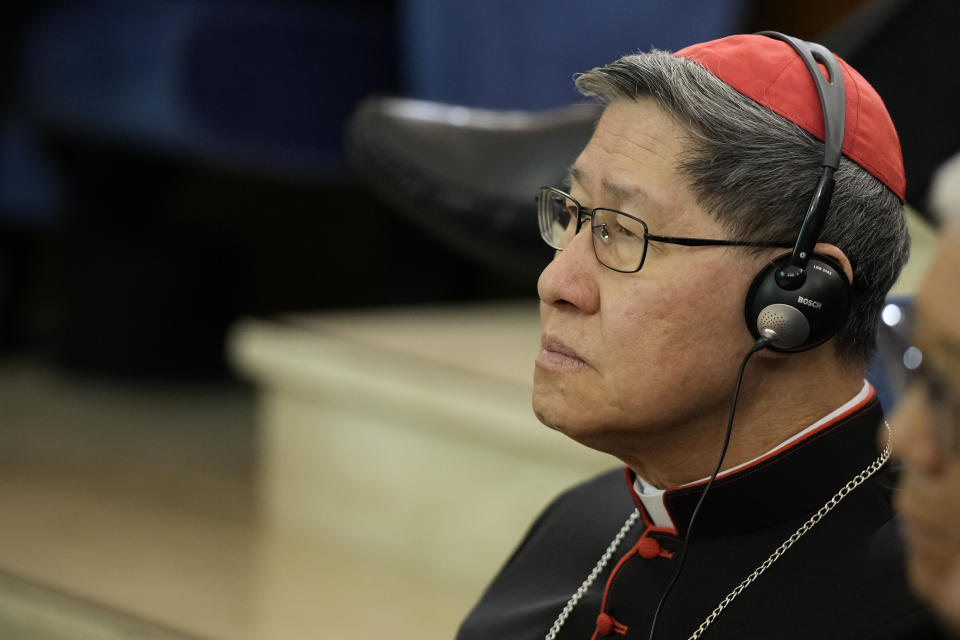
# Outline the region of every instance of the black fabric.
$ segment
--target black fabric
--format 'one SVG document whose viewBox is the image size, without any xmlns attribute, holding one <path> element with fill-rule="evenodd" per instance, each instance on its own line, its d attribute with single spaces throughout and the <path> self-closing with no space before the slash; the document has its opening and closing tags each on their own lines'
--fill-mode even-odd
<svg viewBox="0 0 960 640">
<path fill-rule="evenodd" d="M 932 616 L 911 595 L 905 581 L 901 544 L 891 506 L 892 473 L 885 467 L 849 495 L 728 606 L 704 634 L 704 638 L 804 638 L 909 639 L 942 637 Z M 877 457 L 876 432 L 882 414 L 874 399 L 863 408 L 772 457 L 725 477 L 713 487 L 695 524 L 684 571 L 660 614 L 656 639 L 687 639 L 721 600 L 844 485 Z M 562 494 L 542 514 L 459 629 L 458 640 L 527 640 L 543 637 L 573 592 L 579 587 L 635 506 L 627 476 L 619 470 L 605 473 Z M 681 538 L 664 532 L 649 533 L 671 557 L 643 558 L 632 549 L 646 528 L 639 520 L 609 564 L 571 614 L 557 639 L 588 639 L 594 636 L 606 585 L 610 584 L 604 611 L 625 628 L 609 637 L 646 639 L 655 606 L 675 571 Z M 682 532 L 701 487 L 667 491 L 665 502 Z"/>
</svg>

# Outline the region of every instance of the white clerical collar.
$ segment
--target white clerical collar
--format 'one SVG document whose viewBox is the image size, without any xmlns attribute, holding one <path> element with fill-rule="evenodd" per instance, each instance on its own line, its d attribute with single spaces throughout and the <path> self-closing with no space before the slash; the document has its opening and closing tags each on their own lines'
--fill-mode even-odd
<svg viewBox="0 0 960 640">
<path fill-rule="evenodd" d="M 716 477 L 721 478 L 778 453 L 845 414 L 850 412 L 866 402 L 873 394 L 873 387 L 865 380 L 861 389 L 852 399 L 804 429 L 755 458 L 722 471 Z M 669 514 L 664 499 L 665 490 L 657 488 L 636 474 L 634 484 L 634 490 L 650 518 L 654 526 L 676 530 L 676 526 Z M 709 478 L 703 478 L 676 487 L 680 488 L 703 482 Z"/>
</svg>

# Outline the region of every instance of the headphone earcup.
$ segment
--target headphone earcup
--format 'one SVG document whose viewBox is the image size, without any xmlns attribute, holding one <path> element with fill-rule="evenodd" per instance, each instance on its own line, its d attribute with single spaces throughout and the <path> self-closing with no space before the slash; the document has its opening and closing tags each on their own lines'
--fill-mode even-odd
<svg viewBox="0 0 960 640">
<path fill-rule="evenodd" d="M 748 292 L 745 305 L 745 320 L 752 335 L 756 338 L 772 336 L 769 349 L 783 352 L 800 352 L 819 346 L 838 332 L 848 316 L 851 304 L 851 286 L 839 264 L 828 256 L 813 254 L 805 269 L 805 282 L 795 290 L 782 289 L 774 277 L 778 269 L 789 261 L 790 254 L 784 254 L 776 259 L 756 276 Z"/>
</svg>

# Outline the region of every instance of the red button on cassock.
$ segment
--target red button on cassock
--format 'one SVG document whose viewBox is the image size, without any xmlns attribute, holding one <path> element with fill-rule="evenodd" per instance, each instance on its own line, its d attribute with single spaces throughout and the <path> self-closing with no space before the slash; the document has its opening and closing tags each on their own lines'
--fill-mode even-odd
<svg viewBox="0 0 960 640">
<path fill-rule="evenodd" d="M 648 560 L 658 557 L 661 551 L 661 547 L 658 541 L 654 538 L 646 536 L 639 540 L 636 546 L 637 553 L 644 559 Z"/>
<path fill-rule="evenodd" d="M 605 613 L 600 613 L 597 619 L 597 623 L 596 628 L 598 633 L 603 636 L 609 636 L 613 631 L 614 623 L 612 617 Z"/>
</svg>

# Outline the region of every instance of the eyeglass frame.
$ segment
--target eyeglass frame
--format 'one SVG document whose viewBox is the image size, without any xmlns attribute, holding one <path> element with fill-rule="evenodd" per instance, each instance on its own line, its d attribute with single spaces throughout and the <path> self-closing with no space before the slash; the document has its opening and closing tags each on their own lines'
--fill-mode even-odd
<svg viewBox="0 0 960 640">
<path fill-rule="evenodd" d="M 951 386 L 946 375 L 933 366 L 929 365 L 923 357 L 923 351 L 912 345 L 907 350 L 914 350 L 920 357 L 918 366 L 908 367 L 909 371 L 906 393 L 919 392 L 923 394 L 927 406 L 931 412 L 935 439 L 940 448 L 954 455 L 960 453 L 960 397 L 955 389 Z"/>
<path fill-rule="evenodd" d="M 793 247 L 793 243 L 772 243 L 749 241 L 710 239 L 658 235 L 649 233 L 647 222 L 633 215 L 619 210 L 606 207 L 597 207 L 589 210 L 569 194 L 555 187 L 541 186 L 535 199 L 538 203 L 544 192 L 551 192 L 567 198 L 577 206 L 577 224 L 573 237 L 578 235 L 586 218 L 591 218 L 591 241 L 597 261 L 606 268 L 619 273 L 637 273 L 642 269 L 648 250 L 649 241 L 688 246 L 736 246 L 766 248 L 778 248 L 789 249 Z M 604 211 L 623 216 L 635 221 L 643 227 L 644 233 L 643 254 L 639 266 L 631 270 L 617 269 L 608 265 L 601 260 L 597 251 L 596 240 L 593 234 L 593 228 L 592 219 L 597 211 Z M 564 249 L 554 246 L 546 237 L 541 227 L 540 234 L 545 243 L 556 251 L 561 251 Z M 538 228 L 539 224 L 539 207 L 538 209 Z"/>
</svg>

